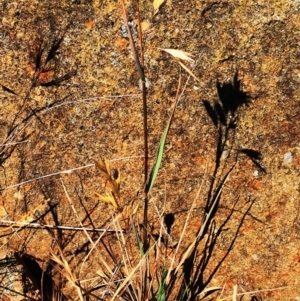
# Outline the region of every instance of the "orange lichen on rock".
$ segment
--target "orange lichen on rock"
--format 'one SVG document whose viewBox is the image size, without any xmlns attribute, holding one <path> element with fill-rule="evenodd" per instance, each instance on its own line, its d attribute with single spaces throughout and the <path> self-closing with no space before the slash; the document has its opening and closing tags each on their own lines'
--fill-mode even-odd
<svg viewBox="0 0 300 301">
<path fill-rule="evenodd" d="M 38 81 L 41 83 L 45 83 L 49 82 L 54 79 L 54 74 L 55 74 L 54 70 L 48 70 L 50 71 L 41 72 L 38 77 Z"/>
<path fill-rule="evenodd" d="M 128 45 L 128 40 L 124 38 L 119 37 L 115 39 L 115 41 L 114 46 L 119 50 L 123 50 L 127 49 Z"/>
<path fill-rule="evenodd" d="M 85 23 L 86 28 L 91 29 L 95 27 L 95 23 L 91 20 L 87 20 Z"/>
<path fill-rule="evenodd" d="M 248 182 L 247 186 L 252 188 L 256 190 L 261 190 L 262 186 L 262 182 L 258 180 L 254 179 L 252 180 L 249 182 Z"/>
</svg>

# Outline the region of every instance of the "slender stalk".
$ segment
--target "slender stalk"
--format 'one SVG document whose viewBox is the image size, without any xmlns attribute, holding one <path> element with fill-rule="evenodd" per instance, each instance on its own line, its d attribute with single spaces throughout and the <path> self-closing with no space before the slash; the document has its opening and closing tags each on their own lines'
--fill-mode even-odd
<svg viewBox="0 0 300 301">
<path fill-rule="evenodd" d="M 141 81 L 142 92 L 143 114 L 143 126 L 144 148 L 144 186 L 146 187 L 148 179 L 148 135 L 147 112 L 147 102 L 145 81 L 144 64 L 143 42 L 142 39 L 141 22 L 139 6 L 139 2 L 140 1 L 136 0 L 137 12 L 138 12 L 139 38 L 141 55 L 140 59 L 132 36 L 131 30 L 128 23 L 128 18 L 125 6 L 124 0 L 121 0 L 124 21 L 126 25 L 131 48 L 132 54 L 134 58 Z M 148 259 L 146 255 L 149 249 L 148 234 L 148 204 L 149 202 L 148 197 L 148 193 L 144 188 L 144 206 L 143 229 L 143 233 L 142 237 L 143 243 L 143 256 L 146 262 L 142 267 L 141 300 L 142 301 L 146 300 L 147 298 L 148 285 L 147 284 L 149 271 L 147 267 L 147 261 Z"/>
<path fill-rule="evenodd" d="M 141 18 L 139 6 L 139 0 L 136 0 L 137 11 L 138 17 L 138 22 L 139 38 L 140 45 L 141 59 L 141 64 L 144 68 L 144 59 L 143 42 L 143 35 L 141 25 Z"/>
<path fill-rule="evenodd" d="M 142 89 L 143 111 L 143 117 L 144 139 L 144 183 L 146 183 L 148 178 L 148 136 L 147 113 L 147 105 L 146 90 L 145 83 L 144 62 L 142 42 L 142 37 L 140 19 L 139 8 L 137 9 L 138 13 L 139 31 L 139 36 L 141 51 L 141 58 L 142 64 L 141 64 L 137 49 L 136 49 L 132 35 L 131 30 L 128 23 L 128 17 L 125 6 L 124 0 L 121 0 L 124 21 L 126 25 L 130 44 L 132 54 L 134 58 L 137 68 L 142 84 Z M 137 7 L 139 7 L 139 4 L 137 0 Z"/>
<path fill-rule="evenodd" d="M 144 135 L 143 133 L 144 139 L 144 184 L 146 185 L 148 178 L 148 136 L 147 113 L 147 102 L 145 82 L 144 63 L 142 41 L 141 25 L 140 19 L 139 4 L 138 0 L 136 2 L 138 14 L 139 30 L 139 37 L 141 52 L 141 58 L 142 64 L 141 64 L 137 49 L 136 49 L 132 35 L 131 30 L 128 23 L 128 17 L 125 6 L 124 0 L 121 0 L 124 21 L 126 25 L 132 54 L 133 55 L 142 84 L 142 91 L 143 113 L 143 129 Z M 143 235 L 143 246 L 144 244 L 143 250 L 145 254 L 148 249 L 147 235 L 148 219 L 147 215 L 148 213 L 148 196 L 146 191 L 144 189 L 144 218 L 143 222 L 144 226 Z"/>
</svg>

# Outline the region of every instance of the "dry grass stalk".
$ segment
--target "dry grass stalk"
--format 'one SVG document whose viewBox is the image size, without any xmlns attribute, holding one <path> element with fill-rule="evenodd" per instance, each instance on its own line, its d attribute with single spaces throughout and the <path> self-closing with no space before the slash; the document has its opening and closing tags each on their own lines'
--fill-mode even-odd
<svg viewBox="0 0 300 301">
<path fill-rule="evenodd" d="M 74 274 L 74 270 L 69 266 L 68 262 L 65 258 L 62 251 L 59 246 L 59 256 L 55 255 L 52 251 L 52 260 L 59 265 L 59 272 L 67 279 L 69 284 L 77 291 L 77 295 L 80 300 L 82 301 L 84 300 L 82 291 L 80 283 L 80 281 Z"/>
</svg>

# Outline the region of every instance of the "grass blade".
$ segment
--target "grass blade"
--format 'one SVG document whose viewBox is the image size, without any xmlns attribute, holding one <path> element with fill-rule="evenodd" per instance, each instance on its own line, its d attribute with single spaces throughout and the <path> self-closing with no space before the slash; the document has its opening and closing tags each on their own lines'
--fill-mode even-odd
<svg viewBox="0 0 300 301">
<path fill-rule="evenodd" d="M 163 153 L 167 136 L 170 128 L 171 124 L 175 111 L 178 99 L 180 86 L 181 84 L 181 77 L 180 75 L 177 91 L 173 108 L 172 113 L 170 117 L 167 125 L 165 128 L 161 137 L 159 146 L 155 161 L 152 168 L 147 182 L 145 186 L 145 192 L 146 196 L 149 193 L 153 186 L 159 170 L 162 161 Z"/>
<path fill-rule="evenodd" d="M 155 162 L 150 173 L 148 181 L 145 187 L 145 193 L 148 194 L 153 186 L 156 178 L 162 161 L 163 153 L 164 148 L 166 139 L 168 133 L 170 122 L 169 122 L 162 135 L 159 146 Z"/>
</svg>

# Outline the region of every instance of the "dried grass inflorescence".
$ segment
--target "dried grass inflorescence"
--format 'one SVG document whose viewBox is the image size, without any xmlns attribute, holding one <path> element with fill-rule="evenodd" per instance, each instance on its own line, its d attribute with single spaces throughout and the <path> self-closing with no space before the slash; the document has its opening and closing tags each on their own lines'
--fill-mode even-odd
<svg viewBox="0 0 300 301">
<path fill-rule="evenodd" d="M 120 196 L 120 181 L 121 183 L 120 171 L 117 169 L 111 169 L 109 161 L 106 159 L 100 159 L 98 160 L 94 160 L 96 167 L 102 171 L 102 173 L 105 183 L 105 185 L 106 193 L 101 195 L 95 192 L 96 198 L 103 202 L 110 204 L 117 210 L 120 210 L 119 202 Z"/>
</svg>

